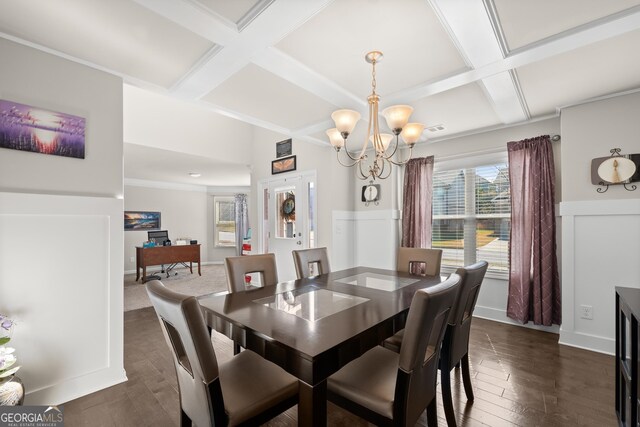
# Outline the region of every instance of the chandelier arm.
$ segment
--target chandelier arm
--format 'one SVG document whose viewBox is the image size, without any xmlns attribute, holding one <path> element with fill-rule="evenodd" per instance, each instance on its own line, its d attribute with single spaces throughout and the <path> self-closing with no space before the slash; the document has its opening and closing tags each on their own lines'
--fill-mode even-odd
<svg viewBox="0 0 640 427">
<path fill-rule="evenodd" d="M 358 158 L 357 157 L 353 157 L 349 152 L 348 148 L 347 147 L 347 138 L 343 137 L 344 144 L 343 145 L 344 150 L 347 155 L 352 161 L 357 162 L 361 161 L 362 159 L 362 157 Z"/>
<path fill-rule="evenodd" d="M 384 159 L 383 157 L 382 167 L 379 176 L 380 179 L 386 179 L 391 175 L 392 169 L 391 164 L 389 164 L 388 168 L 388 172 L 386 176 L 383 176 L 383 174 L 385 167 L 385 160 L 386 162 L 390 162 L 390 160 L 388 159 Z"/>
<path fill-rule="evenodd" d="M 386 155 L 386 151 L 385 149 L 383 157 L 388 160 L 390 160 L 390 158 L 394 156 L 399 146 L 399 134 L 397 134 L 395 143 L 393 150 L 389 155 Z"/>
<path fill-rule="evenodd" d="M 412 156 L 413 145 L 411 145 L 409 149 L 409 154 L 407 159 L 403 161 L 396 162 L 390 159 L 387 159 L 389 162 L 395 165 L 399 166 L 404 165 L 410 160 L 411 160 Z"/>
<path fill-rule="evenodd" d="M 343 163 L 340 158 L 339 152 L 337 150 L 336 153 L 336 157 L 339 164 L 345 167 L 352 167 L 360 163 L 360 160 L 354 159 L 355 160 L 353 163 L 349 164 Z"/>
<path fill-rule="evenodd" d="M 368 175 L 365 175 L 363 171 L 362 170 L 362 162 L 358 162 L 358 168 L 359 174 L 358 178 L 362 180 L 366 180 L 368 177 Z M 375 177 L 374 178 L 375 180 Z"/>
</svg>

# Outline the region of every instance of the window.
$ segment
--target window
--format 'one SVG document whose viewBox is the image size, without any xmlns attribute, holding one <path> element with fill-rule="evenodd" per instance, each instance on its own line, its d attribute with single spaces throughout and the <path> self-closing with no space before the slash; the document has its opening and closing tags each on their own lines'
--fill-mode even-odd
<svg viewBox="0 0 640 427">
<path fill-rule="evenodd" d="M 454 268 L 471 264 L 480 260 L 489 261 L 489 271 L 508 274 L 508 252 L 510 225 L 510 200 L 508 167 L 506 163 L 486 166 L 435 172 L 433 178 L 433 216 L 432 247 L 442 249 L 443 253 L 442 266 Z"/>
<path fill-rule="evenodd" d="M 235 204 L 234 197 L 214 197 L 215 232 L 215 246 L 228 247 L 235 247 L 236 243 L 235 226 Z"/>
</svg>

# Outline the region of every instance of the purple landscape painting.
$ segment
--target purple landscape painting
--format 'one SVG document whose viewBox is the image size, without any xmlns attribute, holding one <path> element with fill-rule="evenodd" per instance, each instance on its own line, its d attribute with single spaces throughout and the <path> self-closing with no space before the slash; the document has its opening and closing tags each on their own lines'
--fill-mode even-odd
<svg viewBox="0 0 640 427">
<path fill-rule="evenodd" d="M 85 159 L 85 119 L 69 114 L 54 112 L 5 100 L 0 100 L 0 148 L 6 148 L 39 153 Z"/>
</svg>

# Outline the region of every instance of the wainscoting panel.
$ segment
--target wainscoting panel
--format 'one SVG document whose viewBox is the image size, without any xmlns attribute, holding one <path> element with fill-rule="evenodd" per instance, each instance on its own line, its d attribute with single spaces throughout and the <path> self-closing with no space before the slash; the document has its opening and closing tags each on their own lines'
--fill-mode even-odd
<svg viewBox="0 0 640 427">
<path fill-rule="evenodd" d="M 333 233 L 332 262 L 335 270 L 357 266 L 375 267 L 386 269 L 395 269 L 396 249 L 399 245 L 398 238 L 398 225 L 400 218 L 398 210 L 374 210 L 370 211 L 333 211 Z"/>
<path fill-rule="evenodd" d="M 120 199 L 9 193 L 0 193 L 0 312 L 9 315 L 17 321 L 11 345 L 15 348 L 19 363 L 22 367 L 18 374 L 25 383 L 28 404 L 58 404 L 126 380 L 123 365 L 123 317 L 122 287 L 123 205 Z"/>
<path fill-rule="evenodd" d="M 640 288 L 640 200 L 608 200 L 606 201 L 581 201 L 561 203 L 562 229 L 563 235 L 562 268 L 563 322 L 560 331 L 560 343 L 611 354 L 615 352 L 615 287 L 620 286 Z M 592 306 L 593 320 L 580 318 L 581 305 Z"/>
</svg>

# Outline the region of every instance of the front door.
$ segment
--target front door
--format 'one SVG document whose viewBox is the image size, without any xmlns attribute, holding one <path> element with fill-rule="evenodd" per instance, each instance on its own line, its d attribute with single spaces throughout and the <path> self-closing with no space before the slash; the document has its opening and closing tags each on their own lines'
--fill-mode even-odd
<svg viewBox="0 0 640 427">
<path fill-rule="evenodd" d="M 315 172 L 309 173 L 289 174 L 285 176 L 273 178 L 262 182 L 262 209 L 263 215 L 262 246 L 263 252 L 271 252 L 275 254 L 277 262 L 279 281 L 295 280 L 296 276 L 292 251 L 314 247 L 316 239 L 315 232 L 316 228 L 315 211 Z"/>
</svg>

